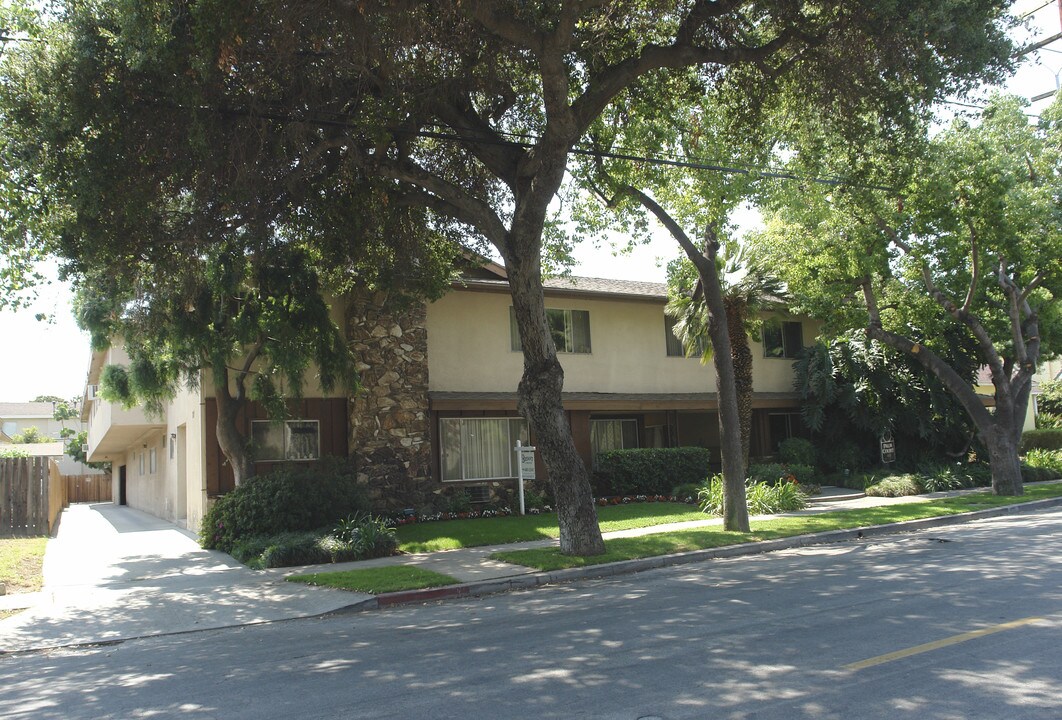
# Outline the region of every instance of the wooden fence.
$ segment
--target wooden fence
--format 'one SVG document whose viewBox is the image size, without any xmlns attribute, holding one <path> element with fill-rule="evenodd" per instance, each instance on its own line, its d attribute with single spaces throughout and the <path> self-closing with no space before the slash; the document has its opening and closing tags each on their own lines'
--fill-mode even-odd
<svg viewBox="0 0 1062 720">
<path fill-rule="evenodd" d="M 66 475 L 62 477 L 66 484 L 67 504 L 87 502 L 110 502 L 112 498 L 112 479 L 110 473 L 106 474 L 80 475 Z"/>
<path fill-rule="evenodd" d="M 67 504 L 67 484 L 60 474 L 55 461 L 45 457 L 0 458 L 0 537 L 50 535 L 61 512 Z"/>
</svg>

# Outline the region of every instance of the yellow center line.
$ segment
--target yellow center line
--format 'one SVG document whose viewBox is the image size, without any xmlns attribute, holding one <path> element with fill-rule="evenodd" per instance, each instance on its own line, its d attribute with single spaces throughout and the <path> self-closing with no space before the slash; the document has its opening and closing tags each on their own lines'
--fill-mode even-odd
<svg viewBox="0 0 1062 720">
<path fill-rule="evenodd" d="M 1040 617 L 1030 617 L 980 629 L 905 649 L 882 655 L 858 662 L 844 665 L 843 669 L 855 671 L 879 665 L 900 659 L 927 652 L 999 632 L 1041 621 Z"/>
</svg>

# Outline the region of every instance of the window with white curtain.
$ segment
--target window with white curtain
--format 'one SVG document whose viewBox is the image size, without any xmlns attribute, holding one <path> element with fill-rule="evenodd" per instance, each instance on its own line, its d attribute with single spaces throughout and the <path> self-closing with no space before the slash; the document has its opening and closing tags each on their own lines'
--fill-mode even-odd
<svg viewBox="0 0 1062 720">
<path fill-rule="evenodd" d="M 477 480 L 511 478 L 516 476 L 516 461 L 514 448 L 517 440 L 529 445 L 529 439 L 526 422 L 521 418 L 445 418 L 440 420 L 440 431 L 441 473 L 443 481 Z"/>
<path fill-rule="evenodd" d="M 599 453 L 606 451 L 638 447 L 638 434 L 637 421 L 633 419 L 591 419 L 590 424 L 591 451 L 596 463 L 596 458 Z"/>
</svg>

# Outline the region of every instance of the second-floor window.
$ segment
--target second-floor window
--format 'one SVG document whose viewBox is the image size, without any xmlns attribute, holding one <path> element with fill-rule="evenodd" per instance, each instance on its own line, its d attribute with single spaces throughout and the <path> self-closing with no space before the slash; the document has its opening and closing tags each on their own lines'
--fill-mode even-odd
<svg viewBox="0 0 1062 720">
<path fill-rule="evenodd" d="M 683 345 L 676 331 L 676 325 L 677 321 L 665 313 L 664 318 L 665 326 L 666 352 L 668 357 L 691 357 L 700 358 L 704 356 L 707 345 L 707 341 L 703 336 L 696 338 L 693 348 L 689 348 L 690 352 Z"/>
<path fill-rule="evenodd" d="M 559 353 L 566 353 L 589 354 L 591 350 L 589 311 L 552 308 L 547 308 L 546 312 L 548 325 L 554 342 Z M 522 345 L 516 320 L 515 310 L 510 306 L 511 347 L 514 352 L 522 352 Z"/>
<path fill-rule="evenodd" d="M 763 338 L 764 356 L 770 358 L 796 358 L 803 348 L 802 324 L 798 321 L 786 321 L 779 323 L 765 323 L 762 332 Z"/>
</svg>

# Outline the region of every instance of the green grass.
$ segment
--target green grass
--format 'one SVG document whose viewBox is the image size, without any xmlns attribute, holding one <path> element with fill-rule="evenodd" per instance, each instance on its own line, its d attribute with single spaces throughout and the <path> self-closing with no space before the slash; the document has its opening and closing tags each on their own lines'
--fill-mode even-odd
<svg viewBox="0 0 1062 720">
<path fill-rule="evenodd" d="M 728 532 L 719 527 L 706 527 L 637 537 L 606 540 L 606 554 L 590 557 L 563 556 L 556 547 L 493 553 L 491 557 L 502 561 L 547 571 L 607 563 L 661 555 L 828 531 L 894 523 L 911 520 L 957 514 L 1046 498 L 1062 496 L 1062 483 L 1025 488 L 1025 495 L 1018 497 L 995 496 L 987 492 L 928 501 L 918 501 L 885 506 L 751 522 L 751 533 Z"/>
<path fill-rule="evenodd" d="M 540 515 L 515 516 L 481 519 L 472 519 L 402 525 L 397 530 L 399 549 L 404 552 L 414 553 L 557 538 L 559 534 L 556 514 L 549 513 Z M 597 507 L 602 532 L 645 527 L 675 522 L 706 519 L 710 518 L 694 506 L 677 503 L 631 503 L 633 504 Z"/>
<path fill-rule="evenodd" d="M 0 582 L 6 586 L 8 593 L 19 593 L 40 591 L 43 580 L 42 574 L 43 558 L 48 537 L 36 537 L 34 538 L 10 538 L 0 539 Z"/>
<path fill-rule="evenodd" d="M 447 575 L 411 566 L 399 565 L 338 572 L 299 575 L 288 577 L 288 581 L 374 594 L 436 587 L 457 584 L 458 580 Z"/>
</svg>

